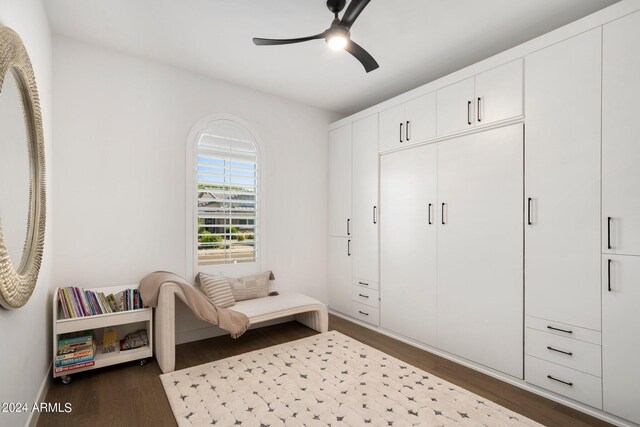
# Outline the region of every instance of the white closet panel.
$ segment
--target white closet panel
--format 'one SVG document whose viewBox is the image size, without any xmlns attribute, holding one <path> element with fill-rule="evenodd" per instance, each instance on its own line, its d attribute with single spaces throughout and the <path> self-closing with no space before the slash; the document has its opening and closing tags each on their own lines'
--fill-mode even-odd
<svg viewBox="0 0 640 427">
<path fill-rule="evenodd" d="M 351 131 L 351 125 L 347 125 L 329 132 L 329 195 L 328 204 L 329 226 L 329 235 L 347 237 L 350 231 L 351 205 L 352 201 L 351 186 L 351 162 L 352 158 Z"/>
<path fill-rule="evenodd" d="M 431 139 L 436 137 L 436 93 L 434 92 L 411 100 L 406 103 L 406 125 L 408 130 L 407 137 L 407 143 L 415 143 Z"/>
<path fill-rule="evenodd" d="M 328 283 L 329 308 L 346 314 L 350 314 L 352 310 L 351 297 L 351 276 L 352 272 L 350 251 L 351 239 L 339 237 L 329 237 Z"/>
<path fill-rule="evenodd" d="M 388 109 L 379 113 L 379 151 L 383 151 L 399 147 L 403 143 L 405 142 L 405 133 L 406 131 L 404 127 L 405 109 L 405 104 L 401 104 L 401 105 Z"/>
<path fill-rule="evenodd" d="M 476 126 L 492 123 L 522 115 L 523 103 L 523 71 L 522 58 L 477 75 L 475 78 L 476 110 L 475 118 L 476 122 Z"/>
<path fill-rule="evenodd" d="M 437 130 L 438 136 L 444 136 L 471 129 L 475 126 L 475 87 L 474 78 L 472 77 L 441 89 L 437 91 Z"/>
<path fill-rule="evenodd" d="M 437 194 L 437 144 L 430 144 L 381 156 L 381 185 L 380 189 L 381 205 L 381 303 L 381 327 L 430 345 L 436 345 L 436 320 L 437 216 L 436 212 Z"/>
<path fill-rule="evenodd" d="M 441 349 L 519 378 L 523 378 L 523 226 L 522 221 L 523 199 L 523 127 L 519 124 L 438 143 L 438 212 L 444 212 L 438 223 L 438 344 Z"/>
<path fill-rule="evenodd" d="M 379 215 L 378 196 L 378 165 L 379 161 L 378 148 L 378 115 L 376 114 L 357 122 L 353 123 L 352 144 L 353 156 L 352 171 L 352 215 L 351 228 L 355 237 L 352 244 L 353 277 L 360 280 L 369 281 L 379 281 L 378 244 L 378 219 Z"/>
<path fill-rule="evenodd" d="M 640 50 L 637 42 L 640 38 L 640 11 L 604 26 L 603 75 L 603 225 L 603 252 L 610 253 L 640 255 L 640 127 L 638 123 L 640 116 Z"/>
<path fill-rule="evenodd" d="M 526 315 L 600 331 L 600 195 L 601 29 L 596 29 L 531 54 L 525 58 L 526 124 L 525 153 L 526 164 L 525 191 L 529 205 L 525 213 L 526 229 L 525 267 Z"/>
<path fill-rule="evenodd" d="M 604 410 L 636 423 L 640 423 L 640 264 L 640 256 L 627 256 L 605 255 L 603 259 L 603 328 L 602 332 L 603 368 L 603 386 Z"/>
</svg>

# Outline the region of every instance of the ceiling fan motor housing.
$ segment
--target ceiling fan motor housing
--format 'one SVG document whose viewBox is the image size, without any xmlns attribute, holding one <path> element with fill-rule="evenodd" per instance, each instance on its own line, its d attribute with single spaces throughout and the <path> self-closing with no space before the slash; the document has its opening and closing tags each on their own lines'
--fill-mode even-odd
<svg viewBox="0 0 640 427">
<path fill-rule="evenodd" d="M 342 11 L 346 4 L 346 0 L 327 0 L 326 4 L 328 8 L 332 13 L 337 14 Z"/>
</svg>

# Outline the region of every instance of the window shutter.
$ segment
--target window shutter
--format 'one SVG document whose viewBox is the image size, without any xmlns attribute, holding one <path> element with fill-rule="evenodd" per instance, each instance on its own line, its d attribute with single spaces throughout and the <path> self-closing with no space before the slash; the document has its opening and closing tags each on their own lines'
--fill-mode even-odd
<svg viewBox="0 0 640 427">
<path fill-rule="evenodd" d="M 256 262 L 258 257 L 256 243 L 258 230 L 257 225 L 258 155 L 255 142 L 248 140 L 212 132 L 203 135 L 199 138 L 197 148 L 197 231 L 198 265 L 213 265 Z"/>
</svg>

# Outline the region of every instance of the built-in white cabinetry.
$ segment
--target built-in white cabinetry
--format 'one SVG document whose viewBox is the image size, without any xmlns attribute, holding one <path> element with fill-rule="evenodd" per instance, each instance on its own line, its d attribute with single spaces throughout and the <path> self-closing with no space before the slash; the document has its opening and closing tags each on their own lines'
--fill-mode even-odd
<svg viewBox="0 0 640 427">
<path fill-rule="evenodd" d="M 352 204 L 351 183 L 351 162 L 352 158 L 351 133 L 352 132 L 351 125 L 347 125 L 329 132 L 329 195 L 328 200 L 329 236 L 337 236 L 346 237 L 351 234 L 351 208 Z"/>
<path fill-rule="evenodd" d="M 418 97 L 398 106 L 385 110 L 380 113 L 380 131 L 379 150 L 384 151 L 419 142 L 434 138 L 436 137 L 436 92 Z"/>
<path fill-rule="evenodd" d="M 634 42 L 640 38 L 640 11 L 603 26 L 603 137 L 602 157 L 603 178 L 602 232 L 602 340 L 603 362 L 603 404 L 604 410 L 636 423 L 640 423 L 640 188 L 640 130 L 637 122 L 640 115 L 640 52 Z"/>
<path fill-rule="evenodd" d="M 328 287 L 329 307 L 334 310 L 344 313 L 350 313 L 352 309 L 351 300 L 351 280 L 352 276 L 351 249 L 351 239 L 340 237 L 329 237 L 328 260 Z"/>
<path fill-rule="evenodd" d="M 444 136 L 470 130 L 475 127 L 494 123 L 522 115 L 523 95 L 523 75 L 522 60 L 518 59 L 438 90 L 437 95 L 437 136 Z"/>
<path fill-rule="evenodd" d="M 602 307 L 603 323 L 602 337 L 603 363 L 603 402 L 604 410 L 639 424 L 640 421 L 640 256 L 604 255 L 603 260 L 603 303 Z"/>
<path fill-rule="evenodd" d="M 640 11 L 604 26 L 603 75 L 603 150 L 602 155 L 603 173 L 602 242 L 605 253 L 640 255 L 640 164 L 640 127 L 637 122 L 640 117 L 640 50 L 637 43 L 640 38 Z"/>
<path fill-rule="evenodd" d="M 381 326 L 391 331 L 433 346 L 437 345 L 436 317 L 437 289 L 437 175 L 438 171 L 437 156 L 438 145 L 434 143 L 388 154 L 381 156 L 381 172 L 380 192 L 381 208 L 381 272 Z"/>
<path fill-rule="evenodd" d="M 378 113 L 330 132 L 329 143 L 329 185 L 329 226 L 330 232 L 329 247 L 329 301 L 331 309 L 344 313 L 377 325 L 379 297 L 377 293 L 379 278 L 378 227 L 379 218 L 378 189 Z M 375 289 L 375 293 L 366 292 Z M 366 310 L 361 306 L 368 306 Z"/>
<path fill-rule="evenodd" d="M 438 346 L 449 352 L 516 377 L 523 378 L 523 336 L 523 284 L 522 280 L 523 246 L 523 227 L 521 214 L 523 207 L 523 125 L 517 124 L 438 143 L 438 238 L 437 263 L 438 279 L 437 300 Z"/>
<path fill-rule="evenodd" d="M 353 276 L 355 280 L 370 283 L 379 281 L 378 227 L 379 211 L 378 195 L 379 187 L 378 178 L 379 174 L 378 135 L 378 115 L 375 114 L 352 124 L 352 219 L 350 227 L 355 238 L 352 243 Z"/>
<path fill-rule="evenodd" d="M 600 314 L 600 191 L 601 29 L 596 29 L 533 53 L 525 58 L 526 137 L 525 150 L 525 191 L 526 195 L 525 218 L 525 261 L 526 315 L 599 331 L 601 323 Z"/>
</svg>

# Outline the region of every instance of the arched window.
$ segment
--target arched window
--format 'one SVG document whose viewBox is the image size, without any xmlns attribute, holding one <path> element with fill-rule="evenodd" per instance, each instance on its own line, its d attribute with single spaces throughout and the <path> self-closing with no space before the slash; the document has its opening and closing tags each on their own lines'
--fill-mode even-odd
<svg viewBox="0 0 640 427">
<path fill-rule="evenodd" d="M 225 118 L 209 119 L 194 128 L 192 145 L 192 164 L 189 170 L 192 178 L 192 194 L 191 201 L 193 224 L 191 245 L 195 271 L 227 271 L 234 270 L 240 272 L 258 270 L 259 244 L 261 238 L 259 193 L 260 189 L 260 156 L 259 147 L 254 134 L 236 119 Z"/>
</svg>

